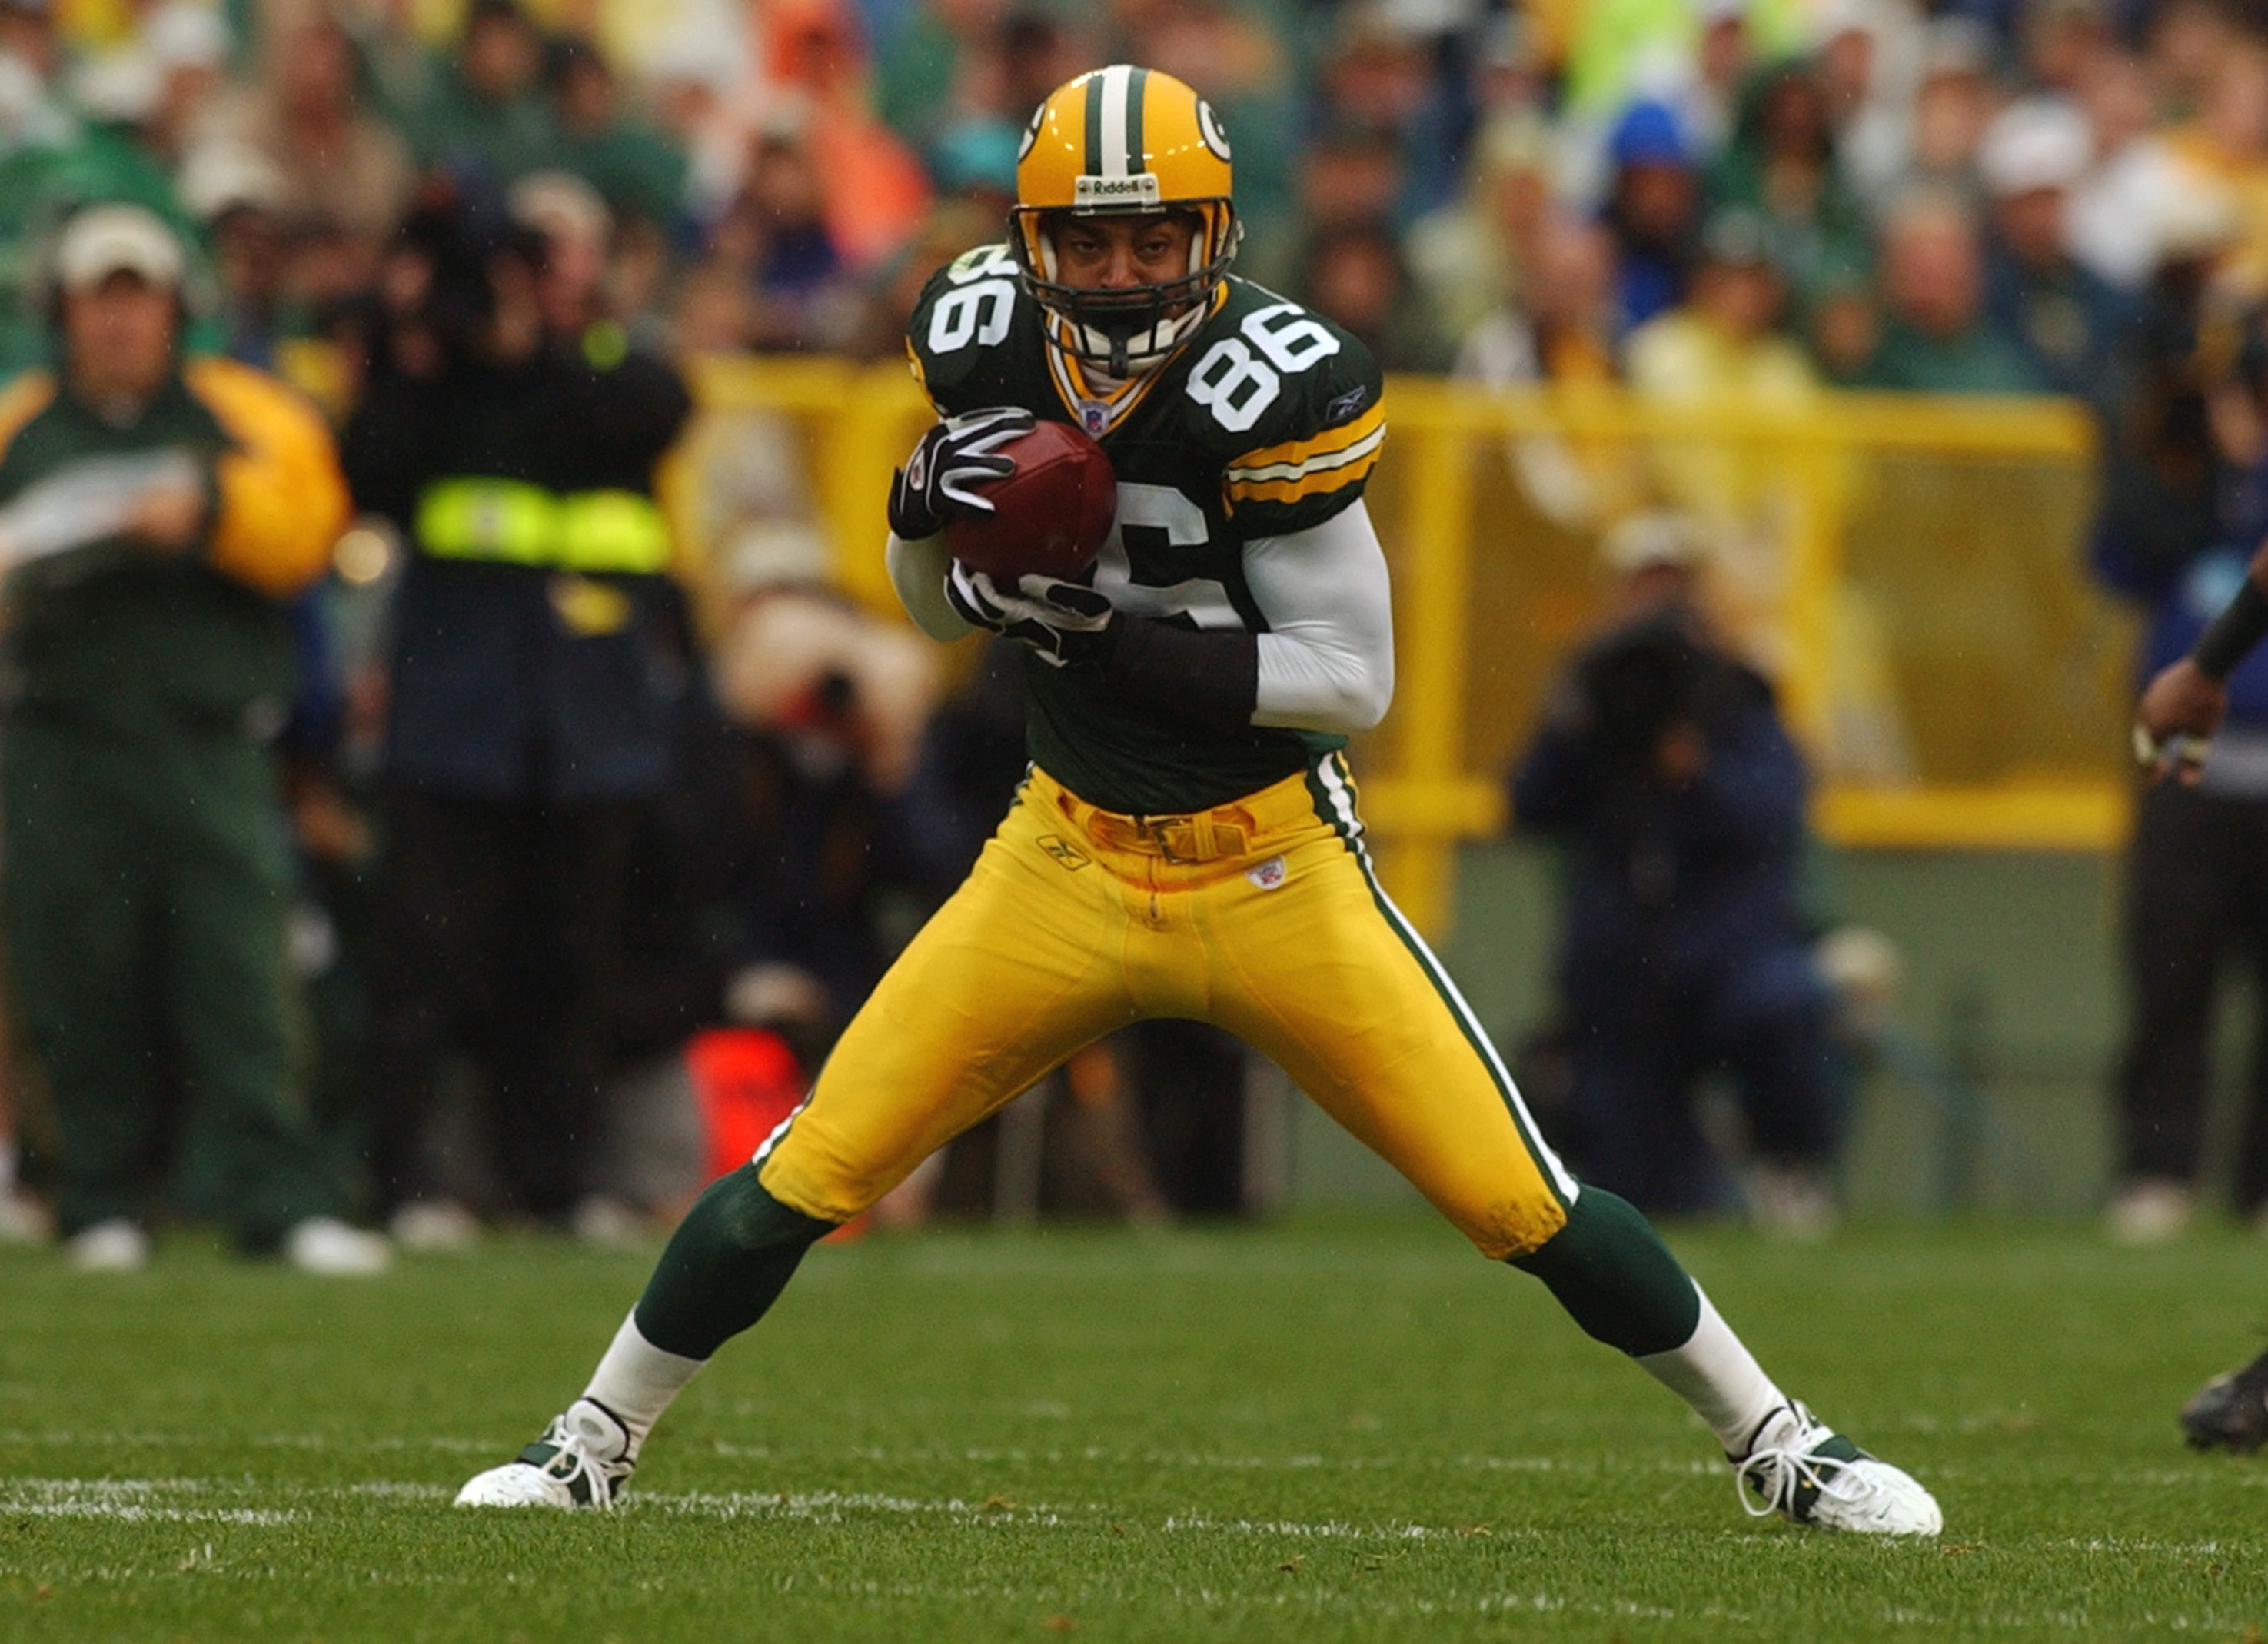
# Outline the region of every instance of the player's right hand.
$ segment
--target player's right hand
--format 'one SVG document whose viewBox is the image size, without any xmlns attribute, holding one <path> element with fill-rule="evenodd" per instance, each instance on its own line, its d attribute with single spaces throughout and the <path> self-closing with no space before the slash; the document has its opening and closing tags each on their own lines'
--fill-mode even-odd
<svg viewBox="0 0 2268 1644">
<path fill-rule="evenodd" d="M 890 529 L 902 541 L 916 541 L 935 535 L 950 520 L 975 512 L 992 512 L 992 503 L 968 487 L 978 482 L 1005 478 L 1014 472 L 1013 460 L 999 453 L 999 447 L 1032 430 L 1037 421 L 1033 413 L 1020 407 L 999 407 L 976 410 L 940 420 L 924 433 L 903 467 L 895 475 L 888 504 Z"/>
<path fill-rule="evenodd" d="M 1108 645 L 1117 613 L 1104 593 L 1083 585 L 1033 573 L 1017 579 L 1012 590 L 956 560 L 950 563 L 944 590 L 948 601 L 971 626 L 987 629 L 1023 645 L 1050 667 L 1064 667 L 1093 660 Z"/>
<path fill-rule="evenodd" d="M 2136 756 L 2154 783 L 2172 773 L 2186 783 L 2196 783 L 2201 771 L 2207 741 L 2219 728 L 2228 709 L 2226 686 L 2208 677 L 2186 656 L 2161 670 L 2147 685 L 2138 705 L 2132 735 Z"/>
</svg>

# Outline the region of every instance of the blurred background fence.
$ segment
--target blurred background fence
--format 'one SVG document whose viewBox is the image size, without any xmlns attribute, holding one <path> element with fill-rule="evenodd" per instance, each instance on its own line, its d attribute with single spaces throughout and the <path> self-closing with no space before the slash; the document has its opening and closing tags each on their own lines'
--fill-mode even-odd
<svg viewBox="0 0 2268 1644">
<path fill-rule="evenodd" d="M 1598 552 L 1599 523 L 1648 504 L 1683 507 L 1706 520 L 1715 549 L 1713 596 L 1727 624 L 1773 677 L 1820 777 L 1814 817 L 1825 841 L 1852 846 L 2102 851 L 2117 843 L 2126 814 L 2124 731 L 2132 653 L 2131 619 L 2088 579 L 2080 547 L 2093 501 L 2092 429 L 2080 409 L 2061 401 L 1830 394 L 1791 411 L 1745 402 L 1667 404 L 1614 387 L 1500 393 L 1432 379 L 1398 378 L 1388 388 L 1391 452 L 1371 486 L 1372 508 L 1395 571 L 1399 684 L 1392 715 L 1359 749 L 1357 766 L 1388 884 L 1424 929 L 1446 935 L 1455 910 L 1456 846 L 1503 832 L 1502 771 L 1535 725 L 1546 684 L 1602 613 L 1612 579 Z M 838 586 L 880 612 L 895 614 L 880 555 L 888 475 L 930 413 L 899 365 L 741 357 L 698 362 L 694 375 L 703 411 L 671 478 L 672 509 L 703 564 L 716 564 L 749 520 L 785 515 L 818 528 L 831 548 Z"/>
</svg>

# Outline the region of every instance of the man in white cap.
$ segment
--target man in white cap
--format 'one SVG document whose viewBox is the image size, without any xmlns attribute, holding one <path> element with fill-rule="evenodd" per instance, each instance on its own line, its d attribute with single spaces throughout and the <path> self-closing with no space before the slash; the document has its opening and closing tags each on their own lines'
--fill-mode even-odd
<svg viewBox="0 0 2268 1644">
<path fill-rule="evenodd" d="M 44 1073 L 62 1141 L 59 1220 L 70 1259 L 81 1269 L 134 1269 L 148 1259 L 151 1218 L 166 1195 L 161 1161 L 175 1151 L 202 1155 L 205 1191 L 242 1247 L 325 1273 L 370 1272 L 387 1264 L 388 1247 L 334 1218 L 338 1203 L 292 1098 L 286 926 L 292 879 L 271 748 L 295 680 L 284 602 L 319 574 L 347 515 L 346 492 L 322 422 L 272 379 L 230 362 L 180 358 L 185 253 L 166 225 L 138 205 L 85 208 L 64 226 L 51 263 L 56 370 L 28 373 L 0 398 L 0 548 L 9 551 L 6 719 L 0 800 L 5 827 L 4 926 L 16 1024 Z M 171 1149 L 163 1132 L 175 1110 L 200 1146 Z"/>
<path fill-rule="evenodd" d="M 2068 225 L 2069 202 L 2092 165 L 2094 137 L 2079 112 L 2058 99 L 2031 98 L 2014 103 L 1993 119 L 1977 149 L 1977 169 L 1991 202 L 1992 240 L 1987 265 L 1985 312 L 2018 339 L 2057 392 L 2084 395 L 2107 409 L 2123 400 L 2117 366 L 2139 314 L 2117 290 L 2072 256 Z"/>
</svg>

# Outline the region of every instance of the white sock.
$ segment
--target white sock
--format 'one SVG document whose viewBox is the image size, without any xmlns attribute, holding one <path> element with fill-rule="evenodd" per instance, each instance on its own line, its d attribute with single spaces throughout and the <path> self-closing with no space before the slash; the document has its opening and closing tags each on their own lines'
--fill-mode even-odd
<svg viewBox="0 0 2268 1644">
<path fill-rule="evenodd" d="M 1768 1416 L 1789 1402 L 1702 1293 L 1699 1318 L 1692 1336 L 1682 1347 L 1638 1358 L 1639 1366 L 1689 1404 L 1716 1434 L 1728 1456 L 1743 1456 Z"/>
<path fill-rule="evenodd" d="M 613 1414 L 629 1433 L 628 1456 L 634 1459 L 660 1414 L 702 1368 L 704 1361 L 671 1353 L 649 1343 L 637 1329 L 634 1311 L 624 1321 L 594 1372 L 584 1396 Z"/>
</svg>

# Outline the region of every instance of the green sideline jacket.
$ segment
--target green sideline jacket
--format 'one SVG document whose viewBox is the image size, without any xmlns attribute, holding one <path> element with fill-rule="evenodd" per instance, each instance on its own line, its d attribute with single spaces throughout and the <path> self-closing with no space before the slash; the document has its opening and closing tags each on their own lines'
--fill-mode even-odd
<svg viewBox="0 0 2268 1644">
<path fill-rule="evenodd" d="M 109 424 L 74 399 L 46 372 L 29 373 L 0 395 L 0 507 L 40 480 L 88 458 L 182 450 L 202 468 L 213 503 L 201 541 L 185 554 L 159 554 L 122 541 L 99 542 L 27 564 L 8 578 L 4 589 L 9 709 L 11 716 L 117 736 L 163 735 L 188 728 L 261 734 L 276 727 L 292 691 L 294 659 L 283 603 L 317 578 L 349 516 L 348 495 L 329 432 L 315 411 L 273 378 L 228 360 L 202 358 L 187 362 L 142 417 L 125 427 Z"/>
</svg>

